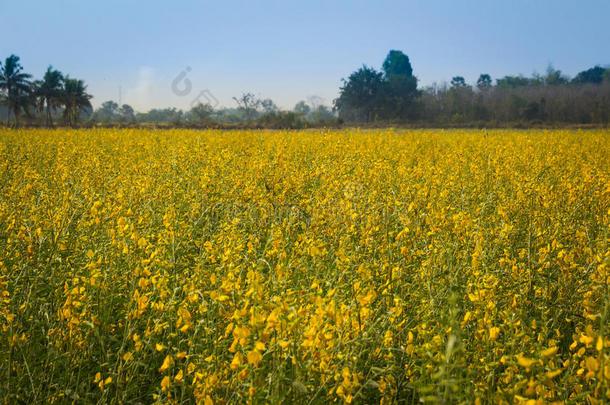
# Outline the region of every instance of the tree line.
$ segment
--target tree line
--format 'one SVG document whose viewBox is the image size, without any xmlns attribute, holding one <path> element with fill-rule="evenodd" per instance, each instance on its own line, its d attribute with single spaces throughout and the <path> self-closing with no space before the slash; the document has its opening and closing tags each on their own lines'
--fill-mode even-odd
<svg viewBox="0 0 610 405">
<path fill-rule="evenodd" d="M 128 104 L 120 105 L 114 101 L 103 102 L 100 107 L 94 110 L 90 101 L 93 96 L 87 93 L 87 87 L 83 80 L 72 78 L 49 65 L 41 80 L 34 80 L 32 75 L 23 71 L 19 56 L 11 55 L 0 63 L 0 114 L 7 126 L 11 124 L 18 126 L 25 121 L 28 124 L 43 124 L 51 128 L 58 121 L 65 125 L 74 126 L 80 123 L 91 125 L 98 123 L 110 124 L 167 123 L 174 125 L 193 124 L 208 126 L 223 124 L 243 123 L 265 127 L 298 128 L 316 125 L 323 125 L 336 121 L 336 115 L 331 108 L 325 106 L 320 98 L 313 96 L 307 101 L 300 101 L 293 110 L 283 111 L 270 99 L 262 99 L 249 92 L 233 98 L 237 106 L 233 108 L 215 108 L 209 104 L 199 103 L 186 111 L 174 108 L 151 109 L 147 112 L 137 112 Z"/>
<path fill-rule="evenodd" d="M 519 76 L 506 76 L 496 79 L 495 84 L 489 74 L 482 73 L 474 85 L 468 84 L 462 75 L 453 77 L 450 83 L 419 88 L 408 56 L 401 51 L 391 50 L 383 62 L 381 72 L 365 65 L 345 78 L 333 106 L 342 120 L 354 122 L 391 122 L 427 125 L 492 125 L 525 123 L 532 124 L 598 124 L 607 125 L 610 119 L 610 69 L 597 66 L 582 71 L 572 79 L 550 65 L 544 75 L 535 74 L 531 77 Z"/>
<path fill-rule="evenodd" d="M 262 99 L 249 92 L 247 92 L 233 99 L 237 107 L 229 108 L 215 108 L 208 103 L 198 103 L 186 111 L 175 108 L 164 108 L 152 109 L 147 112 L 137 112 L 128 104 L 121 105 L 111 100 L 103 102 L 93 113 L 90 119 L 92 122 L 105 124 L 120 123 L 130 124 L 145 123 L 169 123 L 174 125 L 191 124 L 198 124 L 208 126 L 241 123 L 264 126 L 297 127 L 303 127 L 327 123 L 337 119 L 332 109 L 322 104 L 323 100 L 312 95 L 309 99 L 298 102 L 292 110 L 285 111 L 280 109 L 271 99 Z"/>
<path fill-rule="evenodd" d="M 461 76 L 454 76 L 449 83 L 437 84 L 420 88 L 409 58 L 403 51 L 391 50 L 383 62 L 380 70 L 364 65 L 344 79 L 332 107 L 325 106 L 321 98 L 313 96 L 296 104 L 292 110 L 281 110 L 271 99 L 258 97 L 248 91 L 233 99 L 236 107 L 220 108 L 200 103 L 185 111 L 174 108 L 151 109 L 147 112 L 137 112 L 130 105 L 107 101 L 94 111 L 83 80 L 73 78 L 49 66 L 40 80 L 33 80 L 32 75 L 24 72 L 18 56 L 12 55 L 0 63 L 0 116 L 4 117 L 6 124 L 19 125 L 24 119 L 29 124 L 43 124 L 51 127 L 59 120 L 65 125 L 74 126 L 83 122 L 90 125 L 98 123 L 110 124 L 168 123 L 172 125 L 192 124 L 210 126 L 240 123 L 264 127 L 293 128 L 351 123 L 401 124 L 428 126 L 482 126 L 552 124 L 586 124 L 607 125 L 610 120 L 610 69 L 598 66 L 581 71 L 572 79 L 550 65 L 544 74 L 534 74 L 530 77 L 509 75 L 493 80 L 489 74 L 481 74 L 475 84 L 470 84 Z"/>
<path fill-rule="evenodd" d="M 59 111 L 63 120 L 66 125 L 74 126 L 80 121 L 83 115 L 87 115 L 92 109 L 90 101 L 92 96 L 86 92 L 87 88 L 83 80 L 72 78 L 49 66 L 40 80 L 32 80 L 32 75 L 24 72 L 18 56 L 10 55 L 4 62 L 0 62 L 0 102 L 6 109 L 6 125 L 9 125 L 12 116 L 14 125 L 18 126 L 22 116 L 32 119 L 36 112 L 44 116 L 45 124 L 53 127 L 53 118 Z"/>
</svg>

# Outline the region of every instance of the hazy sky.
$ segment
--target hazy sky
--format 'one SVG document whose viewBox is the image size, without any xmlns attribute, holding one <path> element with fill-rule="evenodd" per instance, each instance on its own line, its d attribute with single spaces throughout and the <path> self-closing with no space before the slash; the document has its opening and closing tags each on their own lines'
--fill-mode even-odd
<svg viewBox="0 0 610 405">
<path fill-rule="evenodd" d="M 543 72 L 550 63 L 570 76 L 597 64 L 610 65 L 610 0 L 516 0 L 338 1 L 162 1 L 0 0 L 0 57 L 18 54 L 26 71 L 40 78 L 49 64 L 87 82 L 95 106 L 108 99 L 118 100 L 121 87 L 122 101 L 141 111 L 154 107 L 174 106 L 185 109 L 204 89 L 203 102 L 211 93 L 221 106 L 235 106 L 231 98 L 246 90 L 272 100 L 284 108 L 292 108 L 296 102 L 313 95 L 322 97 L 328 105 L 336 96 L 342 79 L 363 64 L 379 68 L 389 49 L 402 49 L 409 57 L 421 85 L 450 80 L 452 76 L 461 75 L 472 83 L 484 71 L 495 78 L 508 74 Z M 182 71 L 191 84 L 190 92 L 182 80 L 172 91 L 172 82 Z"/>
</svg>

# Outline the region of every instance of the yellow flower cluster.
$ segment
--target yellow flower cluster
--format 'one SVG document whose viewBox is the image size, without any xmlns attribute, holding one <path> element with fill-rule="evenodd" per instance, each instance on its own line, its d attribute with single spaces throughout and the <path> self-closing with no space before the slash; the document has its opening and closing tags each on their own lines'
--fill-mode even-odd
<svg viewBox="0 0 610 405">
<path fill-rule="evenodd" d="M 54 130 L 0 130 L 0 388 L 1 402 L 64 403 L 331 403 L 608 403 L 610 399 L 610 135 L 609 131 L 409 130 L 208 131 L 124 129 Z"/>
</svg>

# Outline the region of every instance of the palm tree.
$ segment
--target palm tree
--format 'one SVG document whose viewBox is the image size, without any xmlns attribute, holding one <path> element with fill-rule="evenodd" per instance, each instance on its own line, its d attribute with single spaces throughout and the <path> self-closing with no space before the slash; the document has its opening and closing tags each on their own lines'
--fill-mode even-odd
<svg viewBox="0 0 610 405">
<path fill-rule="evenodd" d="M 29 79 L 32 75 L 22 72 L 22 67 L 19 62 L 19 56 L 12 55 L 5 59 L 4 66 L 0 61 L 0 89 L 5 91 L 4 101 L 7 106 L 7 125 L 8 127 L 11 110 L 14 113 L 16 127 L 19 123 L 19 114 L 22 109 L 29 113 L 28 108 L 30 101 L 31 85 Z"/>
<path fill-rule="evenodd" d="M 63 84 L 64 78 L 62 73 L 57 70 L 54 70 L 50 65 L 44 75 L 43 80 L 35 82 L 35 94 L 38 99 L 38 106 L 40 111 L 44 111 L 46 106 L 46 126 L 53 126 L 52 113 L 61 103 L 61 99 L 63 92 Z"/>
<path fill-rule="evenodd" d="M 90 101 L 92 97 L 90 94 L 86 93 L 86 86 L 83 80 L 77 79 L 72 79 L 66 76 L 64 80 L 64 87 L 61 99 L 65 108 L 63 113 L 64 119 L 68 125 L 73 126 L 78 122 L 81 112 L 92 108 Z"/>
<path fill-rule="evenodd" d="M 15 98 L 13 106 L 14 106 L 15 126 L 18 127 L 19 125 L 19 120 L 21 111 L 25 112 L 25 113 L 29 118 L 33 117 L 30 111 L 30 107 L 34 106 L 36 101 L 33 92 L 18 92 Z"/>
</svg>

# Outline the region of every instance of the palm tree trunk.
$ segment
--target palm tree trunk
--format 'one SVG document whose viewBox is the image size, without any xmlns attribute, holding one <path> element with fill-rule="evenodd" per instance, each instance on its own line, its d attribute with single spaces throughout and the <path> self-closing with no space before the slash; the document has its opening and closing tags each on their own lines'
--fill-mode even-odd
<svg viewBox="0 0 610 405">
<path fill-rule="evenodd" d="M 8 128 L 10 121 L 11 103 L 10 99 L 11 101 L 10 95 L 11 97 L 11 88 L 10 83 L 11 82 L 7 83 L 7 94 L 6 92 L 7 98 L 7 112 L 6 125 Z"/>
<path fill-rule="evenodd" d="M 7 111 L 6 126 L 9 127 L 10 125 L 10 116 L 11 112 L 13 109 L 13 107 L 10 101 L 8 101 L 7 106 Z"/>
<path fill-rule="evenodd" d="M 47 123 L 46 123 L 48 127 L 52 127 L 53 125 L 51 113 L 50 108 L 48 101 L 47 102 Z"/>
</svg>

